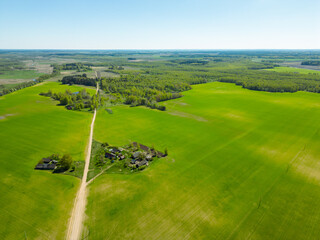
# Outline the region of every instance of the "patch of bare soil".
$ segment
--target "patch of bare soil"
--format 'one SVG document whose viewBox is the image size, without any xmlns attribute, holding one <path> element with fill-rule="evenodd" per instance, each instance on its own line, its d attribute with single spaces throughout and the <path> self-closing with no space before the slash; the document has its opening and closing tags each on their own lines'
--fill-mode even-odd
<svg viewBox="0 0 320 240">
<path fill-rule="evenodd" d="M 287 67 L 301 68 L 304 69 L 315 70 L 320 71 L 320 66 L 313 66 L 305 65 L 301 65 L 301 62 L 283 62 L 285 63 L 280 63 L 279 65 Z"/>
</svg>

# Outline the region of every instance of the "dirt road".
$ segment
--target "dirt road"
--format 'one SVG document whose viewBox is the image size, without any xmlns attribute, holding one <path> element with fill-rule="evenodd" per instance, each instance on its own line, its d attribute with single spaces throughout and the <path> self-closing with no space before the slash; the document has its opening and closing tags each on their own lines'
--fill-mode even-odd
<svg viewBox="0 0 320 240">
<path fill-rule="evenodd" d="M 96 116 L 96 110 L 95 108 L 94 112 L 90 129 L 90 132 L 88 144 L 86 155 L 84 171 L 81 183 L 81 185 L 78 191 L 74 204 L 71 217 L 69 221 L 69 225 L 67 235 L 67 239 L 70 240 L 76 240 L 80 239 L 82 231 L 86 204 L 86 197 L 87 176 L 89 168 L 91 153 L 92 142 L 94 125 Z M 96 94 L 97 94 L 99 90 L 99 86 L 97 83 L 97 87 Z"/>
</svg>

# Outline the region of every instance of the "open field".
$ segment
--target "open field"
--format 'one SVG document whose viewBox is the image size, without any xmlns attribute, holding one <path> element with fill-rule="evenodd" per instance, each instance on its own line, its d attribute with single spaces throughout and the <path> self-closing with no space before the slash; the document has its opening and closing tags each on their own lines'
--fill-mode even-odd
<svg viewBox="0 0 320 240">
<path fill-rule="evenodd" d="M 168 146 L 169 156 L 157 162 L 143 172 L 131 175 L 117 174 L 104 174 L 89 185 L 86 228 L 84 235 L 89 234 L 88 239 L 284 239 L 317 239 L 320 234 L 320 167 L 319 163 L 320 125 L 320 95 L 306 92 L 288 93 L 272 93 L 251 91 L 232 84 L 218 82 L 193 86 L 193 90 L 184 93 L 185 97 L 164 103 L 168 110 L 163 112 L 142 107 L 131 108 L 126 106 L 112 107 L 113 115 L 101 108 L 97 116 L 94 136 L 96 140 L 120 146 L 132 141 L 136 141 L 148 145 L 153 145 L 160 150 Z"/>
<path fill-rule="evenodd" d="M 92 114 L 78 111 L 68 111 L 62 106 L 56 106 L 57 102 L 47 97 L 39 96 L 39 92 L 45 92 L 51 89 L 58 92 L 63 91 L 67 88 L 77 92 L 81 87 L 74 86 L 70 87 L 53 82 L 47 82 L 23 89 L 0 98 L 0 153 L 0 187 L 1 191 L 0 200 L 0 233 L 1 239 L 64 239 L 65 234 L 75 195 L 80 182 L 79 178 L 58 174 L 52 174 L 46 171 L 37 171 L 33 169 L 36 164 L 41 158 L 46 157 L 54 153 L 70 153 L 75 161 L 83 161 L 85 149 L 87 142 Z"/>
<path fill-rule="evenodd" d="M 9 71 L 5 72 L 2 74 L 0 74 L 0 79 L 32 79 L 37 77 L 41 75 L 43 73 L 40 73 L 34 70 L 17 70 L 13 71 Z"/>
<path fill-rule="evenodd" d="M 318 70 L 307 69 L 303 68 L 289 67 L 276 67 L 271 69 L 266 69 L 264 70 L 270 71 L 281 72 L 298 73 L 307 74 L 311 73 L 320 74 L 320 71 Z"/>
</svg>

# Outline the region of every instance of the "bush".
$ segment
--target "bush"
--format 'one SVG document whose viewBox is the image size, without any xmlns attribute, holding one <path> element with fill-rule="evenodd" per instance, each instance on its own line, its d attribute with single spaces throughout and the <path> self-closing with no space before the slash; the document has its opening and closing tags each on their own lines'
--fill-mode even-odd
<svg viewBox="0 0 320 240">
<path fill-rule="evenodd" d="M 141 172 L 143 170 L 148 166 L 145 165 L 143 165 L 138 168 Z"/>
</svg>

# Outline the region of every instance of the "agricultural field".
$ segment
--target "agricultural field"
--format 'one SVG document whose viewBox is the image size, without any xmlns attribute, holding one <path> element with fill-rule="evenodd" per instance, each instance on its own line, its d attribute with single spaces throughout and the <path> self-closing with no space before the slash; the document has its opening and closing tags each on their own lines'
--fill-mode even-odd
<svg viewBox="0 0 320 240">
<path fill-rule="evenodd" d="M 0 75 L 0 79 L 22 79 L 29 80 L 37 77 L 41 75 L 41 73 L 40 73 L 35 70 L 16 70 L 14 71 L 10 71 L 4 72 Z"/>
<path fill-rule="evenodd" d="M 1 216 L 0 233 L 1 239 L 64 239 L 66 229 L 76 192 L 80 182 L 80 178 L 59 174 L 53 174 L 47 171 L 34 170 L 35 166 L 41 158 L 46 157 L 54 153 L 68 153 L 77 161 L 84 161 L 84 154 L 88 139 L 92 113 L 66 110 L 64 106 L 57 106 L 58 102 L 38 94 L 50 90 L 57 92 L 62 92 L 66 90 L 77 91 L 84 87 L 62 85 L 56 82 L 46 82 L 14 92 L 0 98 L 0 154 L 0 187 L 1 191 L 0 200 L 0 208 Z M 89 90 L 92 94 L 95 90 Z"/>
<path fill-rule="evenodd" d="M 303 68 L 289 67 L 277 67 L 270 69 L 265 69 L 268 71 L 282 72 L 293 73 L 310 74 L 320 74 L 320 71 L 318 70 L 307 69 Z"/>
<path fill-rule="evenodd" d="M 98 110 L 95 128 L 94 138 L 98 141 L 120 146 L 135 141 L 147 145 L 153 145 L 160 150 L 167 147 L 169 156 L 160 160 L 144 171 L 134 174 L 103 174 L 89 185 L 88 200 L 84 236 L 91 239 L 317 239 L 320 234 L 320 187 L 319 145 L 320 141 L 319 123 L 320 115 L 320 94 L 302 92 L 290 93 L 272 93 L 247 90 L 233 84 L 214 82 L 193 86 L 192 90 L 183 93 L 184 97 L 164 102 L 167 111 L 152 110 L 145 107 L 130 107 L 122 105 L 111 107 L 112 114 L 103 109 Z"/>
</svg>

